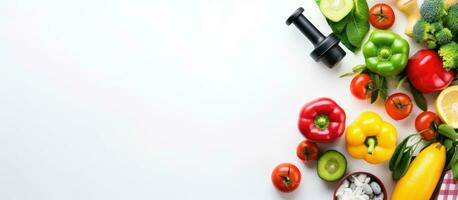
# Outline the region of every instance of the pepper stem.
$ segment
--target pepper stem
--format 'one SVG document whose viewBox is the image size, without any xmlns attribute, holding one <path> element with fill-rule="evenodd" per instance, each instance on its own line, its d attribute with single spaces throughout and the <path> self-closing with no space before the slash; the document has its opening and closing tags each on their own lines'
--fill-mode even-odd
<svg viewBox="0 0 458 200">
<path fill-rule="evenodd" d="M 380 58 L 384 60 L 388 60 L 391 56 L 391 50 L 390 50 L 386 48 L 382 48 L 382 50 L 381 48 L 378 54 Z"/>
<path fill-rule="evenodd" d="M 366 138 L 365 143 L 368 148 L 368 154 L 372 155 L 372 154 L 375 149 L 375 148 L 377 141 L 375 137 L 371 136 L 371 137 Z"/>
<path fill-rule="evenodd" d="M 317 116 L 314 121 L 315 126 L 322 130 L 326 129 L 329 125 L 330 121 L 329 122 L 329 117 L 326 115 L 321 114 Z"/>
</svg>

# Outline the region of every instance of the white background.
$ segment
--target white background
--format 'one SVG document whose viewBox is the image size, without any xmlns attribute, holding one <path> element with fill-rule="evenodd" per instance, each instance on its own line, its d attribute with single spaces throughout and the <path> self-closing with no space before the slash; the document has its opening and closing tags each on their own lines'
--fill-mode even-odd
<svg viewBox="0 0 458 200">
<path fill-rule="evenodd" d="M 296 126 L 299 111 L 303 104 L 316 98 L 326 96 L 335 99 L 347 112 L 347 123 L 351 123 L 362 111 L 375 111 L 398 128 L 400 139 L 414 131 L 413 120 L 420 111 L 416 107 L 409 119 L 399 122 L 387 118 L 381 102 L 374 105 L 355 99 L 349 92 L 350 78 L 337 78 L 341 74 L 364 62 L 361 53 L 355 55 L 347 51 L 347 56 L 332 71 L 308 57 L 312 46 L 295 27 L 285 25 L 286 18 L 300 6 L 305 7 L 305 14 L 326 36 L 331 31 L 313 0 L 264 1 L 260 0 L 196 0 L 192 1 L 104 0 L 44 0 L 40 1 L 2 0 L 0 4 L 0 160 L 0 200 L 29 200 L 171 199 L 175 200 L 192 199 L 330 199 L 335 184 L 323 182 L 316 176 L 315 163 L 305 165 L 296 158 L 295 147 L 303 138 Z M 271 184 L 270 175 L 272 169 L 281 162 L 291 162 L 300 167 L 303 177 L 300 187 L 294 193 L 284 194 L 277 192 Z M 393 186 L 387 164 L 371 165 L 364 161 L 352 159 L 344 150 L 344 137 L 330 145 L 319 145 L 324 149 L 336 149 L 344 153 L 349 161 L 348 172 L 360 170 L 373 173 L 380 177 L 390 192 Z M 394 30 L 403 34 L 404 17 L 396 9 L 397 17 Z M 411 55 L 418 49 L 418 45 L 412 45 Z"/>
</svg>

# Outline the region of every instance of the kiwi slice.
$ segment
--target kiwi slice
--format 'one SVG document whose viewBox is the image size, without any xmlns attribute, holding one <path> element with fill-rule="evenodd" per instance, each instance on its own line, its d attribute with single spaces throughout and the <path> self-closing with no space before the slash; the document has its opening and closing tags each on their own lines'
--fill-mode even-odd
<svg viewBox="0 0 458 200">
<path fill-rule="evenodd" d="M 350 13 L 350 12 L 353 8 L 353 0 L 321 0 L 319 6 L 321 11 L 326 18 L 334 22 L 337 22 L 341 20 Z"/>
<path fill-rule="evenodd" d="M 322 154 L 318 160 L 317 172 L 319 177 L 324 180 L 327 181 L 336 181 L 341 179 L 344 175 L 346 171 L 347 166 L 347 162 L 345 157 L 344 156 L 344 155 L 337 151 L 333 150 L 329 150 Z"/>
</svg>

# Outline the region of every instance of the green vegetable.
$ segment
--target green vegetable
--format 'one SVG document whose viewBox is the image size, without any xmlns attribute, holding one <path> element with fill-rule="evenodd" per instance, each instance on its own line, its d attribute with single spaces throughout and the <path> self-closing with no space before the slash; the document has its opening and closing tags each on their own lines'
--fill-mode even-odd
<svg viewBox="0 0 458 200">
<path fill-rule="evenodd" d="M 456 5 L 451 6 L 448 11 L 448 15 L 445 18 L 445 26 L 449 29 L 450 29 L 453 34 L 458 34 L 458 4 L 454 4 Z"/>
<path fill-rule="evenodd" d="M 453 177 L 455 180 L 458 179 L 458 162 L 456 158 L 458 157 L 458 156 L 454 156 L 455 159 L 452 159 L 451 164 L 451 166 Z"/>
<path fill-rule="evenodd" d="M 353 9 L 343 18 L 339 21 L 335 22 L 329 19 L 327 21 L 331 28 L 334 34 L 340 39 L 341 43 L 345 45 L 350 51 L 355 52 L 361 47 L 364 38 L 369 30 L 369 23 L 368 16 L 369 8 L 366 0 L 352 0 L 353 4 Z M 326 1 L 324 0 L 316 0 L 317 4 L 321 6 L 321 1 Z M 328 1 L 336 1 L 334 0 L 326 0 Z"/>
<path fill-rule="evenodd" d="M 433 22 L 438 21 L 443 17 L 446 15 L 446 11 L 444 7 L 443 0 L 425 0 L 421 6 L 420 11 L 421 16 L 427 21 L 429 22 Z"/>
<path fill-rule="evenodd" d="M 437 44 L 436 43 L 436 38 L 434 34 L 435 30 L 433 26 L 428 22 L 423 19 L 421 19 L 414 25 L 413 32 L 413 37 L 415 41 L 421 43 L 427 47 L 428 49 L 432 49 L 436 48 Z"/>
<path fill-rule="evenodd" d="M 437 44 L 442 45 L 446 44 L 451 42 L 453 38 L 453 36 L 451 32 L 448 28 L 444 28 L 437 32 L 436 33 L 436 38 Z"/>
<path fill-rule="evenodd" d="M 447 151 L 447 158 L 448 162 L 446 169 L 450 169 L 451 167 L 453 176 L 454 179 L 458 179 L 458 147 L 455 146 L 451 151 L 450 149 L 450 155 Z"/>
<path fill-rule="evenodd" d="M 320 9 L 324 16 L 328 19 L 334 22 L 338 22 L 341 20 L 350 13 L 353 8 L 353 0 L 321 0 L 319 4 Z"/>
<path fill-rule="evenodd" d="M 443 145 L 447 148 L 446 149 L 447 152 L 451 150 L 453 147 L 453 141 L 450 139 L 446 139 L 443 141 Z"/>
<path fill-rule="evenodd" d="M 440 47 L 439 52 L 440 57 L 442 58 L 443 64 L 444 69 L 449 70 L 456 67 L 458 64 L 458 44 L 455 42 L 451 42 L 449 43 L 444 45 Z"/>
<path fill-rule="evenodd" d="M 346 158 L 339 152 L 334 150 L 331 150 L 327 151 L 319 157 L 317 167 L 317 173 L 320 178 L 326 181 L 336 181 L 341 179 L 344 175 L 346 171 L 347 167 L 347 163 Z"/>
<path fill-rule="evenodd" d="M 363 53 L 365 58 L 365 62 L 368 69 L 373 72 L 378 74 L 384 77 L 391 77 L 397 75 L 404 70 L 407 64 L 409 53 L 409 46 L 408 42 L 397 34 L 393 32 L 384 30 L 374 30 L 370 36 L 369 40 L 364 44 L 363 49 Z"/>
<path fill-rule="evenodd" d="M 441 124 L 440 126 L 439 124 L 438 130 L 439 134 L 440 134 L 452 140 L 457 140 L 458 138 L 458 133 L 456 133 L 454 129 L 450 126 L 446 124 Z"/>
<path fill-rule="evenodd" d="M 442 21 L 438 21 L 438 22 L 431 23 L 432 28 L 433 32 L 437 33 L 438 32 L 444 28 L 443 23 Z"/>
</svg>

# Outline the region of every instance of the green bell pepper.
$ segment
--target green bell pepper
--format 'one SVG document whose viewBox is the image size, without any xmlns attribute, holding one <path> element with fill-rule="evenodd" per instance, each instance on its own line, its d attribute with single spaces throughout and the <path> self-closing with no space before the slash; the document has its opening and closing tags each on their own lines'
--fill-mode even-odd
<svg viewBox="0 0 458 200">
<path fill-rule="evenodd" d="M 364 44 L 363 49 L 363 54 L 365 58 L 365 62 L 368 69 L 373 72 L 378 74 L 384 77 L 389 77 L 397 75 L 404 70 L 407 64 L 409 55 L 409 43 L 404 39 L 397 34 L 393 32 L 384 30 L 374 30 L 371 34 L 369 40 Z"/>
</svg>

